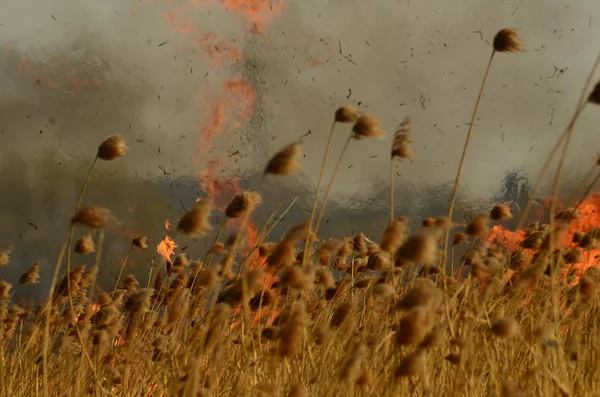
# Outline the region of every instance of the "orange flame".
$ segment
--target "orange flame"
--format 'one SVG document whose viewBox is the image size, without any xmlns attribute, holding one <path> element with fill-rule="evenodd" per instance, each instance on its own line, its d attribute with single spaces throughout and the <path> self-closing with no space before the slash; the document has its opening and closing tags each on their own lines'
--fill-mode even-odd
<svg viewBox="0 0 600 397">
<path fill-rule="evenodd" d="M 593 194 L 583 201 L 578 207 L 579 218 L 570 222 L 567 232 L 564 235 L 562 243 L 566 246 L 571 245 L 574 236 L 576 232 L 581 232 L 586 233 L 596 228 L 600 228 L 600 194 Z M 488 240 L 489 242 L 498 244 L 512 251 L 518 248 L 525 235 L 525 230 L 512 231 L 500 225 L 496 225 L 492 229 Z M 579 276 L 589 267 L 593 265 L 596 261 L 595 257 L 600 253 L 600 249 L 592 249 L 584 255 L 584 261 L 574 265 L 575 275 Z M 544 207 L 549 207 L 549 200 L 544 201 Z"/>
<path fill-rule="evenodd" d="M 157 246 L 157 251 L 164 259 L 167 263 L 171 262 L 171 257 L 174 253 L 174 251 L 178 246 L 176 242 L 169 236 L 165 236 L 165 237 Z M 164 224 L 167 231 L 171 231 L 169 219 L 167 219 Z"/>
</svg>

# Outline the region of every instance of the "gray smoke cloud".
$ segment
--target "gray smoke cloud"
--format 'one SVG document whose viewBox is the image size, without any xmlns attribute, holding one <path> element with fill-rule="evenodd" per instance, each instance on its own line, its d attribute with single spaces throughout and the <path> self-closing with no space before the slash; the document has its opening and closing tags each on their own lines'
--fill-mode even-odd
<svg viewBox="0 0 600 397">
<path fill-rule="evenodd" d="M 26 227 L 26 219 L 44 209 L 21 204 L 55 188 L 63 194 L 65 210 L 41 217 L 51 225 L 68 215 L 80 182 L 101 140 L 112 133 L 124 134 L 132 150 L 119 163 L 99 165 L 96 176 L 115 179 L 124 186 L 135 181 L 152 181 L 163 184 L 178 178 L 197 188 L 188 196 L 199 196 L 198 170 L 210 168 L 219 177 L 247 179 L 262 169 L 268 157 L 285 144 L 301 138 L 305 146 L 304 171 L 291 184 L 310 186 L 316 183 L 325 140 L 335 108 L 346 103 L 379 117 L 388 136 L 384 140 L 352 142 L 333 191 L 335 202 L 367 212 L 370 202 L 382 209 L 386 204 L 380 193 L 388 175 L 390 141 L 396 126 L 407 114 L 414 120 L 416 161 L 397 164 L 398 185 L 418 195 L 424 187 L 447 183 L 453 179 L 494 34 L 503 27 L 518 27 L 527 47 L 524 54 L 498 54 L 489 79 L 463 177 L 469 195 L 488 199 L 498 190 L 507 171 L 519 168 L 534 176 L 570 117 L 584 82 L 599 49 L 595 38 L 600 34 L 600 11 L 595 0 L 572 2 L 468 1 L 272 1 L 272 6 L 259 14 L 265 20 L 263 35 L 253 34 L 252 20 L 234 8 L 235 1 L 144 1 L 136 3 L 117 1 L 49 0 L 41 2 L 7 2 L 1 10 L 0 107 L 0 186 L 3 193 L 3 212 L 11 214 L 11 222 L 4 223 L 3 237 Z M 576 179 L 586 172 L 597 151 L 600 109 L 588 108 L 579 121 L 567 165 L 567 178 Z M 250 118 L 238 117 L 246 108 L 223 88 L 228 80 L 243 78 L 256 94 Z M 225 128 L 211 140 L 197 140 L 220 104 L 224 106 Z M 145 201 L 98 188 L 89 192 L 90 201 L 103 204 L 122 198 L 130 208 Z M 330 162 L 336 160 L 349 128 L 339 127 L 335 134 Z M 176 208 L 182 198 L 167 192 L 160 198 Z M 66 180 L 65 168 L 80 170 L 75 180 Z M 21 182 L 17 197 L 13 186 Z M 183 197 L 188 204 L 195 198 Z"/>
<path fill-rule="evenodd" d="M 2 152 L 17 151 L 28 156 L 58 147 L 63 155 L 88 159 L 98 141 L 110 133 L 125 133 L 133 149 L 126 161 L 128 173 L 149 178 L 166 175 L 194 175 L 205 162 L 195 163 L 198 135 L 211 114 L 211 101 L 231 99 L 223 95 L 223 83 L 238 76 L 247 78 L 257 93 L 254 122 L 235 129 L 231 122 L 215 139 L 215 147 L 199 151 L 208 157 L 208 149 L 225 154 L 240 152 L 236 159 L 219 163 L 225 174 L 237 175 L 259 170 L 270 153 L 305 134 L 305 175 L 314 184 L 332 112 L 339 104 L 350 103 L 381 118 L 389 138 L 378 142 L 352 143 L 335 191 L 339 194 L 369 196 L 374 182 L 385 179 L 390 139 L 397 122 L 407 115 L 413 116 L 419 160 L 397 166 L 403 180 L 413 183 L 441 183 L 452 179 L 475 97 L 490 50 L 489 43 L 497 29 L 507 26 L 519 27 L 527 48 L 526 54 L 497 56 L 485 95 L 464 180 L 475 194 L 483 194 L 498 184 L 505 170 L 520 166 L 534 173 L 569 117 L 597 50 L 594 39 L 600 31 L 598 8 L 593 0 L 567 4 L 523 4 L 520 0 L 483 5 L 473 0 L 456 4 L 433 2 L 272 2 L 278 12 L 265 11 L 261 15 L 266 21 L 263 36 L 250 35 L 250 21 L 224 2 L 152 1 L 130 4 L 117 1 L 85 2 L 74 1 L 46 1 L 35 6 L 16 1 L 4 6 L 2 24 L 4 52 L 2 62 Z M 596 153 L 593 129 L 600 117 L 591 109 L 582 118 L 572 150 L 571 170 L 579 173 Z M 79 82 L 98 81 L 98 86 L 76 88 L 74 94 L 61 93 L 75 77 Z M 339 130 L 334 139 L 334 149 L 341 146 L 346 132 Z M 239 49 L 240 57 L 224 55 L 233 46 Z M 208 52 L 226 59 L 221 66 Z"/>
</svg>

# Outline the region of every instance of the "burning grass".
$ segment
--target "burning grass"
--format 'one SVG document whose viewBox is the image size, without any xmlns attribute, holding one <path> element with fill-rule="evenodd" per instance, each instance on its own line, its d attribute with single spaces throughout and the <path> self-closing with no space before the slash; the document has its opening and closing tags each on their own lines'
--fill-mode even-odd
<svg viewBox="0 0 600 397">
<path fill-rule="evenodd" d="M 382 236 L 359 235 L 325 241 L 317 234 L 335 173 L 331 177 L 317 217 L 291 228 L 279 241 L 271 241 L 270 231 L 283 216 L 276 211 L 257 233 L 251 221 L 254 210 L 263 203 L 260 191 L 238 192 L 229 205 L 219 209 L 210 198 L 199 200 L 178 222 L 174 231 L 166 221 L 167 236 L 154 248 L 160 255 L 161 267 L 151 268 L 145 280 L 124 273 L 129 256 L 150 246 L 144 235 L 132 239 L 113 286 L 96 286 L 99 266 L 71 268 L 71 253 L 100 257 L 104 233 L 118 222 L 106 207 L 80 206 L 94 166 L 93 162 L 80 194 L 63 250 L 57 261 L 47 300 L 36 306 L 19 304 L 8 281 L 0 281 L 0 388 L 2 395 L 245 396 L 390 396 L 394 395 L 541 396 L 593 396 L 600 388 L 599 355 L 600 315 L 598 253 L 600 246 L 600 196 L 585 194 L 575 207 L 558 211 L 548 224 L 536 222 L 516 231 L 504 227 L 515 210 L 503 202 L 490 206 L 490 213 L 474 214 L 470 223 L 459 226 L 449 217 L 420 220 L 393 216 L 394 198 L 390 196 L 390 220 Z M 382 136 L 379 122 L 373 115 L 363 115 L 345 106 L 335 113 L 334 123 L 350 123 L 347 142 Z M 298 170 L 299 144 L 291 144 L 267 162 L 264 177 L 283 177 Z M 213 244 L 203 258 L 186 258 L 176 241 L 215 233 Z M 410 119 L 404 119 L 394 139 L 391 158 L 412 158 Z M 126 144 L 120 136 L 112 136 L 100 146 L 96 159 L 112 160 L 126 154 Z M 494 52 L 520 51 L 520 41 L 513 31 L 502 31 L 494 43 Z M 25 285 L 38 283 L 40 263 L 33 264 L 18 281 Z M 227 220 L 235 220 L 236 230 L 230 238 L 221 238 Z M 10 266 L 12 248 L 0 250 L 0 266 Z M 212 211 L 226 218 L 219 226 L 210 224 Z M 452 231 L 451 249 L 442 249 Z M 337 171 L 345 150 L 334 167 Z M 316 193 L 313 215 L 319 201 Z M 74 231 L 81 237 L 73 243 Z"/>
</svg>

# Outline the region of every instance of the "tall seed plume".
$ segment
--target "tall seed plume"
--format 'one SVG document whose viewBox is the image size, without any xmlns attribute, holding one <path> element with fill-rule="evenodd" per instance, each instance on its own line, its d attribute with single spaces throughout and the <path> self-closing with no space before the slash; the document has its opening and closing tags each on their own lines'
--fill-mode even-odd
<svg viewBox="0 0 600 397">
<path fill-rule="evenodd" d="M 103 160 L 112 160 L 125 155 L 129 148 L 127 146 L 125 141 L 123 137 L 119 135 L 112 135 L 104 141 L 101 144 L 98 148 L 97 157 Z"/>
<path fill-rule="evenodd" d="M 478 112 L 483 94 L 493 62 L 496 52 L 519 52 L 523 50 L 521 39 L 519 35 L 514 30 L 508 29 L 502 29 L 495 36 L 493 44 L 493 50 L 490 55 L 482 81 L 469 125 L 454 183 L 449 207 L 448 218 L 451 222 L 455 204 L 461 175 L 470 141 L 477 117 Z M 441 265 L 445 266 L 446 255 L 448 250 L 449 238 L 449 228 L 446 231 L 442 253 Z"/>
<path fill-rule="evenodd" d="M 198 203 L 181 218 L 178 223 L 177 230 L 182 232 L 187 235 L 192 237 L 201 236 L 207 233 L 212 227 L 210 223 L 211 205 L 209 201 L 202 201 Z"/>
<path fill-rule="evenodd" d="M 298 171 L 300 167 L 299 159 L 302 155 L 301 144 L 297 142 L 285 147 L 275 154 L 269 161 L 264 170 L 264 174 L 283 175 L 287 175 Z"/>
<path fill-rule="evenodd" d="M 412 124 L 410 118 L 406 117 L 400 124 L 396 130 L 392 144 L 391 154 L 390 171 L 390 222 L 393 222 L 394 218 L 394 205 L 395 207 L 394 198 L 394 158 L 407 159 L 411 159 L 417 156 L 415 153 L 409 146 L 412 141 Z"/>
<path fill-rule="evenodd" d="M 395 132 L 392 144 L 391 156 L 393 160 L 395 158 L 406 159 L 411 159 L 416 157 L 415 152 L 407 145 L 413 142 L 412 133 L 412 123 L 409 117 L 406 117 L 399 125 Z"/>
<path fill-rule="evenodd" d="M 19 283 L 23 285 L 27 285 L 37 283 L 39 282 L 39 276 L 40 262 L 36 262 L 19 278 Z"/>
</svg>

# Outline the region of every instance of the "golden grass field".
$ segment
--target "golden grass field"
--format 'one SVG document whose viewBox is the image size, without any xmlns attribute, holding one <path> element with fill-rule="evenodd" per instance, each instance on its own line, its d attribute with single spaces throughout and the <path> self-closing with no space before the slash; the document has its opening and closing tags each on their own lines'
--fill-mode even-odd
<svg viewBox="0 0 600 397">
<path fill-rule="evenodd" d="M 84 194 L 97 161 L 115 161 L 129 150 L 122 136 L 115 135 L 102 142 L 84 183 L 51 280 L 39 280 L 40 263 L 33 264 L 17 282 L 35 288 L 49 285 L 48 298 L 36 306 L 18 303 L 8 282 L 0 281 L 0 395 L 5 396 L 397 396 L 600 396 L 600 301 L 598 297 L 599 269 L 594 266 L 600 245 L 600 225 L 585 218 L 595 211 L 600 200 L 591 194 L 596 178 L 573 208 L 557 208 L 557 195 L 563 166 L 575 122 L 587 104 L 600 104 L 600 87 L 591 85 L 595 64 L 574 115 L 548 159 L 514 231 L 501 226 L 513 216 L 508 204 L 491 204 L 490 212 L 474 214 L 470 223 L 462 225 L 451 220 L 462 169 L 481 98 L 496 55 L 523 51 L 517 32 L 506 29 L 497 33 L 465 143 L 447 217 L 411 219 L 409 214 L 394 214 L 394 173 L 390 172 L 390 219 L 382 236 L 355 235 L 342 239 L 322 239 L 318 232 L 337 171 L 348 145 L 383 136 L 377 117 L 343 106 L 338 109 L 324 148 L 325 155 L 309 220 L 299 225 L 289 225 L 284 236 L 272 242 L 270 233 L 286 213 L 275 211 L 256 236 L 245 235 L 255 209 L 262 204 L 260 189 L 239 192 L 223 211 L 209 200 L 201 199 L 177 222 L 174 232 L 159 243 L 160 262 L 142 278 L 127 273 L 127 258 L 139 250 L 154 249 L 143 235 L 133 239 L 113 286 L 96 286 L 105 230 L 118 222 L 109 209 L 87 205 Z M 560 154 L 548 219 L 525 226 L 529 209 L 551 160 Z M 264 178 L 284 178 L 300 169 L 301 145 L 295 142 L 275 154 L 264 167 Z M 395 131 L 390 162 L 413 158 L 411 124 L 407 117 Z M 174 250 L 174 240 L 191 237 L 212 240 L 212 248 L 201 258 L 190 259 Z M 346 145 L 333 167 L 326 167 L 332 134 L 348 134 Z M 96 265 L 72 267 L 74 255 L 90 255 Z M 0 252 L 0 266 L 12 266 L 10 248 Z M 222 235 L 227 223 L 237 226 L 237 233 L 228 238 Z M 224 211 L 225 222 L 211 224 L 211 214 Z M 325 186 L 323 176 L 326 169 L 333 171 Z"/>
</svg>

